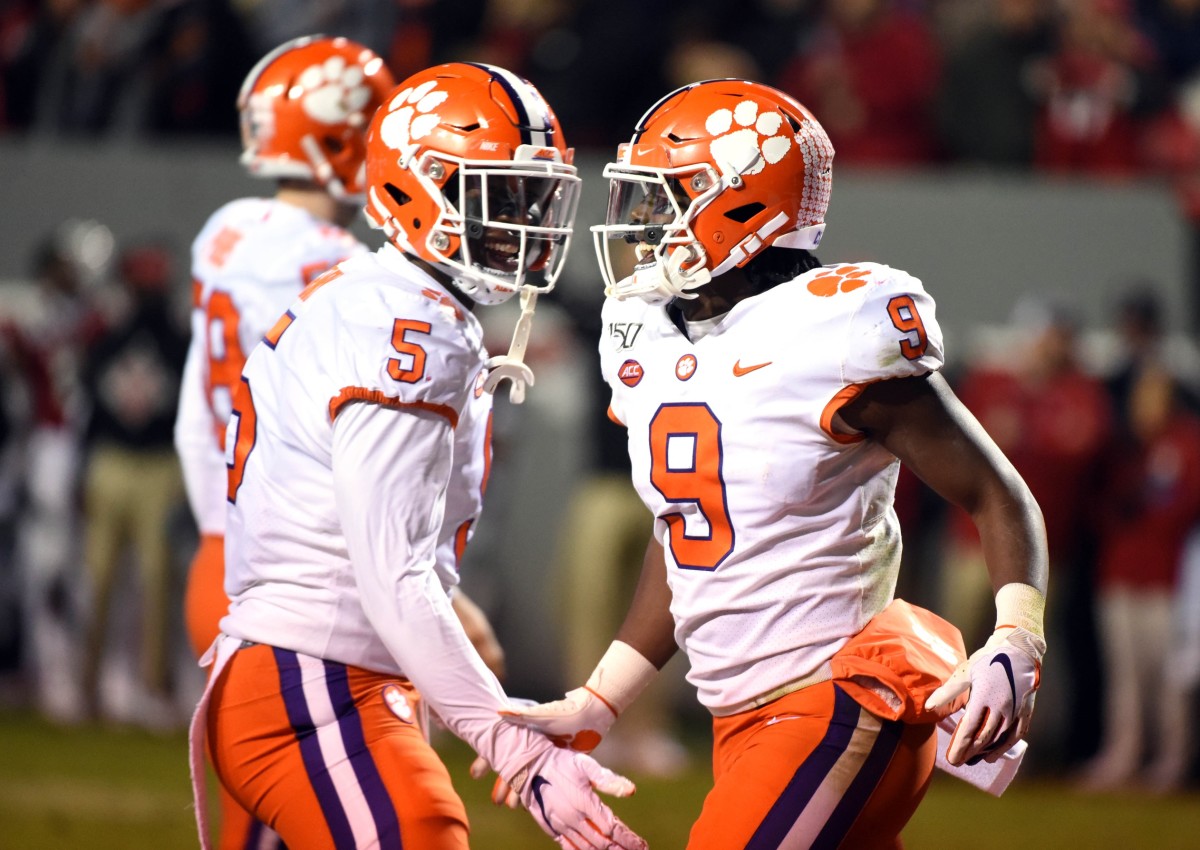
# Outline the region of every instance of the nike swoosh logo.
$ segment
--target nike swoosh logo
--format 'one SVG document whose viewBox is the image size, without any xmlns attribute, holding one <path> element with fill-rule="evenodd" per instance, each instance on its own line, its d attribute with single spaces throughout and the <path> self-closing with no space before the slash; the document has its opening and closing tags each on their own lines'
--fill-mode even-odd
<svg viewBox="0 0 1200 850">
<path fill-rule="evenodd" d="M 771 365 L 774 361 L 769 361 L 762 363 L 743 367 L 739 359 L 733 366 L 733 372 L 734 376 L 739 377 L 743 376 L 749 373 L 765 367 Z"/>
<path fill-rule="evenodd" d="M 544 821 L 548 826 L 550 822 L 543 799 L 542 790 L 543 786 L 549 787 L 550 783 L 541 776 L 537 774 L 531 781 L 531 789 L 533 796 L 539 807 Z"/>
<path fill-rule="evenodd" d="M 1006 654 L 1001 654 L 992 659 L 991 664 L 1000 664 L 1006 673 L 1012 694 L 1012 699 L 1015 711 L 1020 709 L 1016 702 L 1015 682 L 1010 659 Z"/>
</svg>

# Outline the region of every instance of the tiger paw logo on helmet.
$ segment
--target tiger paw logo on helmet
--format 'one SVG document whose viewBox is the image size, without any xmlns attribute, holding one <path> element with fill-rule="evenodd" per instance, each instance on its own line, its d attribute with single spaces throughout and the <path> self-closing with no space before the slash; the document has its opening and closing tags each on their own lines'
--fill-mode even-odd
<svg viewBox="0 0 1200 850">
<path fill-rule="evenodd" d="M 767 165 L 779 162 L 792 147 L 792 138 L 779 132 L 784 123 L 783 117 L 776 110 L 760 114 L 758 102 L 745 98 L 732 109 L 722 108 L 710 113 L 705 123 L 706 130 L 715 137 L 710 146 L 710 153 L 715 161 L 733 164 L 740 174 L 752 175 L 761 172 Z"/>
<path fill-rule="evenodd" d="M 298 82 L 305 93 L 302 103 L 304 111 L 310 118 L 325 123 L 334 124 L 346 121 L 348 116 L 361 111 L 367 105 L 372 93 L 371 87 L 366 83 L 363 69 L 360 65 L 347 63 L 346 58 L 335 54 L 319 64 L 310 66 L 299 75 Z"/>
<path fill-rule="evenodd" d="M 389 112 L 380 124 L 380 137 L 387 146 L 402 153 L 407 158 L 418 148 L 418 141 L 430 133 L 442 119 L 433 111 L 447 99 L 449 93 L 436 89 L 437 80 L 430 80 L 412 88 L 407 88 L 398 93 L 387 105 Z"/>
<path fill-rule="evenodd" d="M 807 288 L 812 294 L 823 297 L 830 297 L 842 292 L 849 292 L 860 288 L 868 282 L 870 271 L 853 265 L 840 265 L 835 268 L 825 270 L 823 274 L 809 281 Z"/>
</svg>

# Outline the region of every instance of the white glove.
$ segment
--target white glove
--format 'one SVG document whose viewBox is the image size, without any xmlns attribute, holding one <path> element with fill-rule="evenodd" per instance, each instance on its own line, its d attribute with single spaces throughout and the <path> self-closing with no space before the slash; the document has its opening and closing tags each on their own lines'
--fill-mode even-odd
<svg viewBox="0 0 1200 850">
<path fill-rule="evenodd" d="M 621 641 L 614 641 L 584 686 L 568 692 L 563 699 L 547 703 L 514 706 L 512 710 L 500 712 L 515 724 L 541 732 L 560 746 L 587 753 L 595 749 L 620 714 L 658 673 L 657 668 L 636 650 Z"/>
<path fill-rule="evenodd" d="M 598 694 L 585 686 L 568 692 L 563 699 L 502 712 L 512 723 L 539 731 L 560 747 L 567 747 L 579 752 L 589 753 L 596 748 L 618 717 L 617 710 Z"/>
<path fill-rule="evenodd" d="M 948 679 L 926 701 L 926 710 L 944 709 L 969 690 L 964 712 L 952 735 L 945 757 L 950 765 L 974 764 L 981 760 L 996 762 L 1026 734 L 1032 714 L 1046 645 L 1041 633 L 1041 614 L 1045 598 L 1029 585 L 1008 584 L 997 595 L 998 627 L 983 647 L 958 666 Z M 1013 615 L 1014 595 L 1019 596 L 1020 614 Z M 1030 615 L 1030 605 L 1036 607 L 1035 616 Z"/>
<path fill-rule="evenodd" d="M 601 766 L 589 756 L 554 747 L 548 747 L 535 761 L 509 780 L 508 784 L 541 828 L 565 850 L 646 850 L 647 843 L 623 823 L 596 795 L 597 791 L 619 797 L 627 797 L 637 790 L 631 781 Z"/>
</svg>

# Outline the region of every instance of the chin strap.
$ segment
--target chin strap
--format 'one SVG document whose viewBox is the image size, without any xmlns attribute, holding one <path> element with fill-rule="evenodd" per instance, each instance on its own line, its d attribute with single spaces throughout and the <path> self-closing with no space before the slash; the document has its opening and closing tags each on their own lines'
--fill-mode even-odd
<svg viewBox="0 0 1200 850">
<path fill-rule="evenodd" d="M 531 286 L 523 286 L 520 293 L 521 313 L 516 324 L 508 353 L 489 358 L 486 364 L 489 371 L 484 383 L 484 390 L 494 394 L 501 381 L 507 379 L 511 382 L 509 398 L 513 404 L 520 404 L 524 402 L 526 385 L 533 386 L 534 376 L 529 366 L 524 363 L 524 359 L 536 304 L 538 292 L 536 288 Z"/>
</svg>

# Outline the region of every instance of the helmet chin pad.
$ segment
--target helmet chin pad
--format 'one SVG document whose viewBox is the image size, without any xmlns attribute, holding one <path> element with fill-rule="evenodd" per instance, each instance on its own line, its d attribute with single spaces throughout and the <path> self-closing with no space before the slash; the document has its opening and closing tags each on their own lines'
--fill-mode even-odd
<svg viewBox="0 0 1200 850">
<path fill-rule="evenodd" d="M 653 305 L 663 304 L 673 298 L 694 299 L 698 295 L 693 291 L 710 282 L 712 275 L 706 267 L 704 253 L 697 244 L 675 246 L 669 251 L 663 251 L 664 246 L 659 246 L 654 252 L 652 260 L 638 265 L 630 276 L 606 288 L 606 295 L 622 300 L 629 297 L 638 297 Z"/>
<path fill-rule="evenodd" d="M 498 277 L 489 274 L 485 271 L 440 265 L 440 269 L 448 274 L 454 286 L 474 302 L 486 306 L 493 306 L 506 302 L 518 292 L 517 288 L 501 288 L 497 286 Z"/>
</svg>

